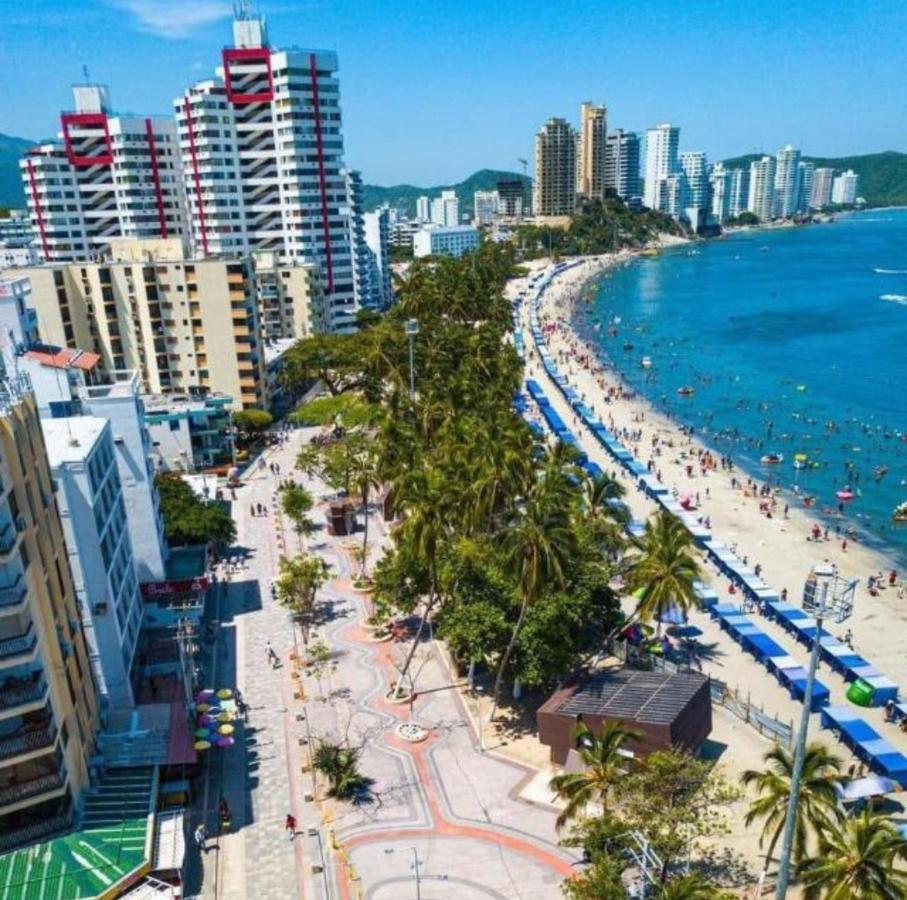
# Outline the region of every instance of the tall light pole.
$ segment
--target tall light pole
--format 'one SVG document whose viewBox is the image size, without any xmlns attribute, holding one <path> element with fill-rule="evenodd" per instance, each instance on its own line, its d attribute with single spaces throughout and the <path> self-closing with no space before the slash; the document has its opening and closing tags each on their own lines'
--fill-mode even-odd
<svg viewBox="0 0 907 900">
<path fill-rule="evenodd" d="M 419 332 L 419 325 L 418 320 L 411 318 L 405 322 L 405 332 L 407 336 L 409 347 L 409 362 L 410 390 L 411 398 L 415 398 L 414 352 L 414 338 Z"/>
<path fill-rule="evenodd" d="M 420 862 L 418 857 L 418 853 L 415 847 L 411 846 L 410 848 L 413 854 L 414 862 L 414 867 L 416 886 L 416 900 L 421 900 L 421 891 Z"/>
<path fill-rule="evenodd" d="M 789 881 L 793 839 L 802 781 L 802 774 L 811 708 L 812 693 L 818 661 L 823 620 L 831 613 L 838 624 L 851 615 L 856 581 L 847 582 L 839 577 L 834 567 L 815 569 L 810 573 L 804 593 L 804 607 L 813 611 L 816 622 L 816 630 L 813 639 L 802 713 L 795 748 L 790 791 L 775 896 L 776 900 L 785 900 Z"/>
</svg>

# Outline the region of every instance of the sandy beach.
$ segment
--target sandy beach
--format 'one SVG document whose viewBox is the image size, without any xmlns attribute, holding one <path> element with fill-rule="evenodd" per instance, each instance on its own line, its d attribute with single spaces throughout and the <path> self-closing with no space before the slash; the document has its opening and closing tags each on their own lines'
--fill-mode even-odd
<svg viewBox="0 0 907 900">
<path fill-rule="evenodd" d="M 762 577 L 776 591 L 788 590 L 790 602 L 799 603 L 805 578 L 812 566 L 832 561 L 844 576 L 860 579 L 853 616 L 845 623 L 827 625 L 836 636 L 851 631 L 853 647 L 896 683 L 907 682 L 907 661 L 901 643 L 907 616 L 907 595 L 899 599 L 897 589 L 885 587 L 873 598 L 866 589 L 867 576 L 895 569 L 895 563 L 874 549 L 849 541 L 846 546 L 833 533 L 816 541 L 810 537 L 818 520 L 802 509 L 760 496 L 761 485 L 740 470 L 702 464 L 709 449 L 624 384 L 618 372 L 599 363 L 594 348 L 585 346 L 570 327 L 572 309 L 587 282 L 609 268 L 628 262 L 634 254 L 626 252 L 590 258 L 560 274 L 546 291 L 538 314 L 541 326 L 555 326 L 546 341 L 561 370 L 605 424 L 645 463 L 651 462 L 665 484 L 699 501 L 696 515 L 708 521 L 714 536 L 733 548 L 752 566 L 760 565 Z M 702 631 L 703 671 L 727 683 L 783 721 L 797 724 L 802 708 L 762 665 L 744 651 L 705 614 L 696 610 L 689 620 Z M 544 370 L 529 334 L 529 303 L 522 304 L 522 324 L 526 347 L 526 377 L 535 378 L 591 458 L 623 483 L 634 518 L 644 520 L 656 510 L 655 504 L 634 485 L 581 423 Z M 755 767 L 769 743 L 749 726 L 718 710 L 713 737 L 721 760 L 732 779 L 747 767 Z M 734 813 L 733 834 L 722 842 L 756 864 L 758 830 L 747 830 L 741 825 L 745 802 Z M 898 749 L 907 753 L 907 735 L 885 720 L 883 708 L 859 709 L 859 714 Z M 774 623 L 760 618 L 759 626 L 805 666 L 809 651 Z M 820 662 L 818 678 L 831 691 L 831 705 L 848 705 L 845 679 Z M 849 766 L 856 761 L 829 731 L 820 731 L 818 715 L 811 717 L 810 737 L 823 739 Z M 706 562 L 706 578 L 724 602 L 740 602 L 740 594 L 730 594 L 728 581 Z M 511 282 L 512 296 L 527 287 L 526 279 Z M 533 272 L 547 263 L 535 261 Z"/>
</svg>

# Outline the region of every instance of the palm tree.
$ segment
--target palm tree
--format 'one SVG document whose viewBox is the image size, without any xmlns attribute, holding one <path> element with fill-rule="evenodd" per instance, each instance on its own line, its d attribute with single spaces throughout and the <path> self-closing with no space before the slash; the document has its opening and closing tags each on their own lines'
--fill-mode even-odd
<svg viewBox="0 0 907 900">
<path fill-rule="evenodd" d="M 665 511 L 661 511 L 647 521 L 642 553 L 631 567 L 629 582 L 631 590 L 638 591 L 638 605 L 632 617 L 647 621 L 657 618 L 674 605 L 684 613 L 699 603 L 693 585 L 701 576 L 701 568 L 695 555 L 692 537 L 678 518 Z"/>
<path fill-rule="evenodd" d="M 589 804 L 595 802 L 604 805 L 615 783 L 626 770 L 626 762 L 620 751 L 628 741 L 638 741 L 642 734 L 625 727 L 622 723 L 614 721 L 605 724 L 597 737 L 584 723 L 580 723 L 575 730 L 576 745 L 583 765 L 583 771 L 557 774 L 548 783 L 559 799 L 567 801 L 565 807 L 556 820 L 556 826 L 559 830 L 570 820 L 583 813 Z"/>
<path fill-rule="evenodd" d="M 521 598 L 520 610 L 509 641 L 498 667 L 495 683 L 490 721 L 494 719 L 499 701 L 504 675 L 530 606 L 536 602 L 550 583 L 562 587 L 568 564 L 576 550 L 576 535 L 572 528 L 569 496 L 564 489 L 566 482 L 555 477 L 546 477 L 533 486 L 523 509 L 518 512 L 514 521 L 504 533 L 502 539 L 507 567 L 518 581 Z"/>
<path fill-rule="evenodd" d="M 630 518 L 625 507 L 620 502 L 625 494 L 625 489 L 617 480 L 604 473 L 595 477 L 585 477 L 584 482 L 584 502 L 599 539 L 606 547 L 611 555 L 615 556 L 625 546 L 624 529 Z"/>
<path fill-rule="evenodd" d="M 822 828 L 829 818 L 838 819 L 842 816 L 837 790 L 841 783 L 842 760 L 819 742 L 811 742 L 805 750 L 798 808 L 796 812 L 793 851 L 795 861 L 805 856 L 809 833 Z M 763 756 L 767 767 L 763 770 L 746 770 L 741 777 L 743 785 L 754 785 L 759 796 L 752 802 L 744 820 L 747 827 L 759 819 L 764 820 L 760 837 L 760 848 L 767 837 L 769 841 L 766 853 L 763 875 L 767 872 L 775 847 L 784 830 L 789 801 L 794 760 L 793 752 L 777 744 Z"/>
<path fill-rule="evenodd" d="M 675 878 L 661 886 L 657 894 L 657 900 L 716 900 L 729 896 L 711 885 L 700 875 L 694 873 Z"/>
<path fill-rule="evenodd" d="M 907 896 L 907 870 L 896 867 L 896 863 L 907 859 L 907 843 L 889 818 L 874 813 L 867 807 L 858 817 L 828 824 L 821 834 L 819 854 L 801 861 L 798 871 L 803 883 L 805 900 L 864 898 L 868 900 L 894 900 Z"/>
<path fill-rule="evenodd" d="M 396 506 L 403 512 L 403 519 L 396 531 L 397 544 L 407 544 L 415 557 L 424 561 L 429 574 L 429 595 L 411 646 L 399 675 L 395 689 L 395 697 L 399 697 L 407 674 L 426 623 L 440 597 L 438 589 L 438 563 L 441 551 L 450 534 L 450 517 L 451 501 L 448 484 L 441 470 L 424 465 L 398 480 Z"/>
</svg>

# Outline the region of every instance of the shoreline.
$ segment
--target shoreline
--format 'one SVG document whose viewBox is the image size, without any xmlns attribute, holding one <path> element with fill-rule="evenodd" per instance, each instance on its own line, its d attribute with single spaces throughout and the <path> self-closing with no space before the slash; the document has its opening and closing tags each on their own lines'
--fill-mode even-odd
<svg viewBox="0 0 907 900">
<path fill-rule="evenodd" d="M 657 400 L 647 396 L 631 383 L 618 360 L 609 354 L 577 319 L 582 313 L 580 303 L 596 292 L 598 281 L 603 275 L 644 255 L 641 251 L 628 251 L 608 258 L 598 257 L 586 258 L 598 262 L 596 269 L 588 274 L 579 285 L 571 284 L 569 293 L 557 294 L 564 305 L 556 317 L 559 327 L 566 327 L 573 341 L 609 375 L 618 381 L 625 393 L 632 394 L 635 401 L 646 406 L 671 427 L 692 434 L 695 444 L 715 456 L 732 458 L 735 467 L 755 483 L 772 485 L 775 494 L 794 512 L 800 513 L 811 529 L 815 523 L 824 534 L 828 531 L 832 542 L 847 539 L 849 549 L 860 546 L 876 553 L 882 567 L 872 572 L 907 571 L 907 551 L 896 544 L 889 543 L 883 535 L 822 507 L 802 507 L 803 497 L 783 485 L 774 486 L 772 478 L 767 478 L 765 469 L 710 440 L 693 426 L 685 423 L 660 406 Z M 698 243 L 698 239 L 688 240 L 673 240 L 658 247 L 659 251 L 678 249 Z M 775 229 L 756 226 L 716 239 L 730 239 L 735 235 Z M 546 298 L 540 310 L 540 318 L 549 306 Z M 559 275 L 556 280 L 562 280 L 572 269 Z"/>
<path fill-rule="evenodd" d="M 593 279 L 640 256 L 640 251 L 623 251 L 616 254 L 570 259 L 576 264 L 558 274 L 544 294 L 539 313 L 540 324 L 555 327 L 546 339 L 551 354 L 594 411 L 644 463 L 651 458 L 666 485 L 676 488 L 680 495 L 700 496 L 696 514 L 709 518 L 716 536 L 765 569 L 765 579 L 777 590 L 785 589 L 796 598 L 812 565 L 834 562 L 845 575 L 858 579 L 862 588 L 868 576 L 899 569 L 898 562 L 890 553 L 859 540 L 836 538 L 830 528 L 827 540 L 824 520 L 810 510 L 790 504 L 785 515 L 783 498 L 775 498 L 774 509 L 760 510 L 759 490 L 765 482 L 734 462 L 733 470 L 700 468 L 699 461 L 704 454 L 723 455 L 704 440 L 665 413 L 626 382 L 620 370 L 602 362 L 595 348 L 578 335 L 572 317 L 573 309 Z M 878 614 L 880 603 L 888 605 L 896 591 L 883 588 L 877 597 L 868 597 L 861 590 L 851 628 L 862 646 L 871 646 L 877 636 L 866 624 Z M 877 664 L 892 677 L 907 677 L 907 665 L 896 642 Z M 898 602 L 898 618 L 907 623 L 907 598 Z M 691 243 L 674 239 L 660 249 Z M 820 540 L 810 539 L 815 525 L 820 528 Z"/>
</svg>

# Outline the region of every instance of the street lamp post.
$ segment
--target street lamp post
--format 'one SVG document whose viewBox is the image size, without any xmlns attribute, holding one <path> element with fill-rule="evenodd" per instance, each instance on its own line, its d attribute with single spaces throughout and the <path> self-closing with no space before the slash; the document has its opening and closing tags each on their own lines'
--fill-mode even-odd
<svg viewBox="0 0 907 900">
<path fill-rule="evenodd" d="M 414 862 L 414 867 L 416 887 L 416 900 L 421 900 L 421 882 L 418 853 L 415 847 L 410 847 L 413 854 Z"/>
<path fill-rule="evenodd" d="M 802 774 L 809 723 L 813 688 L 818 661 L 823 622 L 826 616 L 833 614 L 836 622 L 842 622 L 851 615 L 856 581 L 846 582 L 840 578 L 834 568 L 815 569 L 809 576 L 804 594 L 804 606 L 812 609 L 816 622 L 816 630 L 813 639 L 802 711 L 795 748 L 789 798 L 775 894 L 776 900 L 785 900 L 789 882 L 793 840 L 802 781 Z"/>
<path fill-rule="evenodd" d="M 405 324 L 405 332 L 407 336 L 409 347 L 409 362 L 410 390 L 411 398 L 415 398 L 414 354 L 414 338 L 419 332 L 419 321 L 413 318 L 409 318 Z"/>
</svg>

